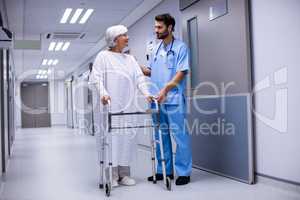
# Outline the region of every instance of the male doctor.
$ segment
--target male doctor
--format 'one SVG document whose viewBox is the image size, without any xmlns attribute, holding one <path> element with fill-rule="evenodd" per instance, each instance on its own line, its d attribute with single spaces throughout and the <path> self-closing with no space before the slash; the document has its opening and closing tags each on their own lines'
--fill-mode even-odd
<svg viewBox="0 0 300 200">
<path fill-rule="evenodd" d="M 160 129 L 162 133 L 166 166 L 166 170 L 167 176 L 174 180 L 173 168 L 172 149 L 170 134 L 171 133 L 176 143 L 175 168 L 178 177 L 176 180 L 176 185 L 185 185 L 190 182 L 190 178 L 192 166 L 192 158 L 190 142 L 190 136 L 185 126 L 186 110 L 186 101 L 184 93 L 186 86 L 186 76 L 189 70 L 189 51 L 186 45 L 181 41 L 173 36 L 173 33 L 175 25 L 175 19 L 169 14 L 163 14 L 155 17 L 155 30 L 157 37 L 161 41 L 154 49 L 150 61 L 150 68 L 143 68 L 144 74 L 150 76 L 152 84 L 151 91 L 161 105 L 160 108 Z M 162 169 L 162 165 L 160 155 L 160 149 L 158 144 L 156 153 L 158 161 L 156 179 L 159 180 L 163 180 Z M 148 181 L 153 181 L 153 176 L 148 177 Z M 154 123 L 157 123 L 157 118 L 153 116 Z M 158 139 L 158 133 L 156 133 L 156 139 Z"/>
</svg>

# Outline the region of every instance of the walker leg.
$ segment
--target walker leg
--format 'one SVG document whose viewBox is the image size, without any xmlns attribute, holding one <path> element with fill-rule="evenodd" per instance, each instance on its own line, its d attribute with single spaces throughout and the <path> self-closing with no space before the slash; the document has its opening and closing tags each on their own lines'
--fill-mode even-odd
<svg viewBox="0 0 300 200">
<path fill-rule="evenodd" d="M 158 135 L 159 141 L 156 140 L 156 137 L 155 139 L 155 143 L 157 143 L 158 141 L 160 148 L 160 153 L 162 166 L 162 170 L 164 183 L 167 189 L 170 190 L 171 190 L 171 181 L 169 177 L 167 179 L 166 170 L 166 162 L 164 154 L 164 148 L 162 135 L 162 131 L 160 129 L 160 106 L 158 102 L 156 101 L 155 100 L 155 104 L 157 111 L 157 127 L 156 127 L 158 131 Z"/>
<path fill-rule="evenodd" d="M 159 141 L 160 149 L 161 159 L 162 165 L 162 169 L 164 184 L 166 184 L 166 162 L 164 156 L 164 152 L 162 138 L 161 130 L 158 131 L 159 135 Z"/>
<path fill-rule="evenodd" d="M 161 156 L 162 168 L 164 183 L 167 189 L 170 190 L 171 190 L 171 181 L 168 177 L 167 179 L 166 172 L 166 162 L 164 154 L 164 150 L 163 146 L 162 135 L 161 130 L 159 130 L 159 138 L 160 150 Z"/>
<path fill-rule="evenodd" d="M 99 188 L 102 189 L 104 188 L 104 169 L 105 171 L 104 164 L 105 148 L 105 139 L 104 135 L 101 135 L 101 145 L 100 160 L 100 177 Z"/>
<path fill-rule="evenodd" d="M 112 138 L 110 126 L 110 116 L 108 116 L 108 118 L 106 130 L 106 135 L 104 136 L 105 150 L 104 149 L 106 157 L 107 156 L 105 159 L 105 162 L 107 162 L 107 160 L 106 158 L 108 158 L 108 170 L 105 170 L 107 169 L 103 170 L 104 172 L 104 176 L 102 177 L 105 177 L 105 184 L 104 189 L 105 187 L 105 192 L 106 196 L 110 196 L 111 195 L 112 185 L 112 148 Z M 107 172 L 108 171 L 108 175 L 107 177 Z"/>
<path fill-rule="evenodd" d="M 156 158 L 155 160 L 156 147 L 155 132 L 156 128 L 154 128 L 154 131 L 152 133 L 150 137 L 151 137 L 151 151 L 152 167 L 153 182 L 155 185 L 157 181 L 156 180 Z"/>
<path fill-rule="evenodd" d="M 107 130 L 108 136 L 108 141 L 107 145 L 109 162 L 108 165 L 109 163 L 109 181 L 107 185 L 107 188 L 109 188 L 105 191 L 109 192 L 105 194 L 109 197 L 112 189 L 112 172 L 113 174 L 112 169 L 113 164 L 112 161 L 112 135 L 111 131 L 109 127 L 110 127 L 110 121 L 111 121 L 109 118 L 108 123 L 108 132 Z"/>
</svg>

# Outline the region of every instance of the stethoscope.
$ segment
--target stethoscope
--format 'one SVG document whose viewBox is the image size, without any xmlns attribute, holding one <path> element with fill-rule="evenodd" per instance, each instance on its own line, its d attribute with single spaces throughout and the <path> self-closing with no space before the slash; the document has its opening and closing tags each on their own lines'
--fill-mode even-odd
<svg viewBox="0 0 300 200">
<path fill-rule="evenodd" d="M 172 48 L 173 48 L 174 40 L 175 40 L 173 36 L 172 39 L 171 45 L 169 51 L 168 49 L 166 56 L 167 54 L 167 58 L 169 55 L 175 56 L 175 53 Z M 161 47 L 163 43 L 163 41 L 162 41 L 156 51 L 154 59 L 154 62 L 156 62 L 159 50 Z"/>
</svg>

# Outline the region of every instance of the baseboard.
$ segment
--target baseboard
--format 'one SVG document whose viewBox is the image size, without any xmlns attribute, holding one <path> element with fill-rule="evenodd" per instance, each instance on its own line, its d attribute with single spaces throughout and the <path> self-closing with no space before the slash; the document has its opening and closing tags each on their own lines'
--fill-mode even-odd
<svg viewBox="0 0 300 200">
<path fill-rule="evenodd" d="M 270 185 L 281 188 L 285 190 L 292 191 L 296 192 L 300 194 L 300 183 L 295 182 L 278 178 L 258 173 L 257 172 L 255 178 L 257 183 L 260 183 Z"/>
<path fill-rule="evenodd" d="M 51 124 L 51 127 L 67 127 L 67 124 Z"/>
<path fill-rule="evenodd" d="M 54 129 L 68 129 L 67 125 L 65 124 L 54 124 L 49 127 L 51 130 L 51 128 Z"/>
</svg>

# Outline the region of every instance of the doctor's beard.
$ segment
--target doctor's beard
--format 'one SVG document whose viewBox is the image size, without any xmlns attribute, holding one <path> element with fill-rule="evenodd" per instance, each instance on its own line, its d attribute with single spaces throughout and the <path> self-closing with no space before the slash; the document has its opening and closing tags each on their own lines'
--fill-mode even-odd
<svg viewBox="0 0 300 200">
<path fill-rule="evenodd" d="M 162 33 L 156 33 L 157 39 L 159 39 L 163 40 L 169 36 L 169 33 L 167 29 L 166 31 L 165 31 Z"/>
</svg>

